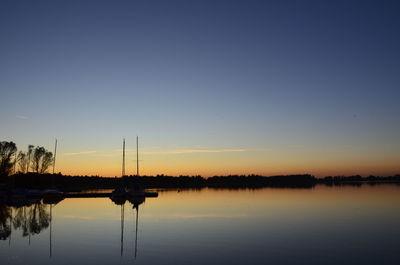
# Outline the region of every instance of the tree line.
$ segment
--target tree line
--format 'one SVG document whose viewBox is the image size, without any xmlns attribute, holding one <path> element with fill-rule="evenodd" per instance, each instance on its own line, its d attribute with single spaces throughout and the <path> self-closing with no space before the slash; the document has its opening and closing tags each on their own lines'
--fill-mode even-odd
<svg viewBox="0 0 400 265">
<path fill-rule="evenodd" d="M 312 188 L 317 185 L 336 186 L 340 186 L 349 185 L 353 186 L 370 185 L 377 185 L 382 183 L 389 184 L 400 185 L 400 175 L 386 176 L 371 176 L 367 177 L 349 176 L 344 176 L 320 178 L 316 178 L 311 175 L 286 175 L 274 176 L 240 175 L 216 176 L 206 178 L 201 176 L 169 176 L 165 175 L 147 176 L 102 177 L 100 176 L 72 176 L 59 174 L 44 174 L 30 173 L 28 174 L 17 174 L 9 177 L 10 182 L 13 182 L 14 187 L 30 189 L 31 188 L 39 189 L 56 188 L 66 192 L 86 190 L 107 189 L 113 189 L 121 187 L 125 187 L 129 189 L 139 187 L 144 189 L 155 188 L 199 189 L 204 188 L 240 189 L 245 188 L 254 189 L 266 187 L 291 188 Z"/>
<path fill-rule="evenodd" d="M 27 151 L 18 150 L 14 142 L 0 141 L 0 176 L 7 176 L 13 173 L 24 173 L 33 172 L 41 174 L 46 173 L 49 167 L 53 164 L 54 160 L 53 153 L 40 146 L 28 145 Z"/>
</svg>

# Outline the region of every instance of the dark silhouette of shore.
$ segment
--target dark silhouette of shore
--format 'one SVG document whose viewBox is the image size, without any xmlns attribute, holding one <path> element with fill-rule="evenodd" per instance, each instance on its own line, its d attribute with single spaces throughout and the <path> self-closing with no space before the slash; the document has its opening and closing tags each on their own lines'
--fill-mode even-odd
<svg viewBox="0 0 400 265">
<path fill-rule="evenodd" d="M 55 151 L 54 155 L 43 147 L 30 145 L 26 151 L 18 151 L 15 142 L 0 141 L 0 190 L 7 190 L 16 188 L 33 189 L 56 189 L 66 191 L 96 189 L 109 189 L 126 188 L 136 190 L 150 188 L 190 188 L 199 189 L 207 187 L 212 188 L 228 188 L 232 189 L 239 188 L 284 187 L 291 188 L 311 188 L 318 184 L 322 184 L 330 186 L 353 185 L 361 185 L 364 183 L 374 184 L 381 183 L 400 183 L 400 174 L 386 177 L 376 176 L 363 177 L 358 175 L 354 176 L 330 176 L 323 178 L 317 178 L 311 174 L 288 175 L 269 176 L 251 175 L 239 175 L 217 176 L 206 178 L 199 176 L 169 176 L 165 175 L 147 176 L 139 176 L 139 170 L 136 176 L 126 176 L 113 178 L 96 176 L 71 176 L 59 174 L 54 174 L 55 166 L 55 156 L 57 145 L 57 139 L 55 145 Z M 48 168 L 53 165 L 53 174 L 46 173 Z M 125 160 L 123 160 L 123 167 L 122 174 L 125 174 Z M 11 172 L 19 172 L 12 175 Z M 125 149 L 125 140 L 123 144 Z"/>
<path fill-rule="evenodd" d="M 148 176 L 132 176 L 116 177 L 112 178 L 108 177 L 92 176 L 72 176 L 56 174 L 21 173 L 1 178 L 0 183 L 1 189 L 19 188 L 34 189 L 38 189 L 55 188 L 66 191 L 97 189 L 114 189 L 122 186 L 127 187 L 139 186 L 142 188 L 212 188 L 252 188 L 275 187 L 298 188 L 311 188 L 319 184 L 330 186 L 356 185 L 368 184 L 372 185 L 376 184 L 385 183 L 400 184 L 400 175 L 388 176 L 375 176 L 363 177 L 358 175 L 354 176 L 330 176 L 322 178 L 317 178 L 310 174 L 298 175 L 263 176 L 257 175 L 239 175 L 217 176 L 206 178 L 199 176 L 179 176 L 177 177 L 164 175 Z"/>
</svg>

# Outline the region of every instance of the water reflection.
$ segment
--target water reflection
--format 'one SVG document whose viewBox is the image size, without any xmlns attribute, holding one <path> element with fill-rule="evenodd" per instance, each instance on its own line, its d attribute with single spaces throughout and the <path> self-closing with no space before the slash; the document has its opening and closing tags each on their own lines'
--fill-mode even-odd
<svg viewBox="0 0 400 265">
<path fill-rule="evenodd" d="M 20 230 L 23 238 L 28 238 L 29 246 L 31 242 L 31 236 L 39 234 L 49 228 L 49 257 L 52 258 L 52 235 L 53 231 L 52 227 L 53 215 L 53 208 L 64 199 L 57 198 L 56 200 L 47 198 L 17 198 L 10 196 L 0 199 L 0 240 L 9 240 L 9 245 L 11 246 L 13 233 L 17 230 Z M 110 196 L 110 200 L 116 205 L 120 206 L 120 228 L 121 232 L 120 237 L 120 255 L 123 256 L 124 244 L 125 207 L 132 209 L 134 216 L 135 227 L 134 242 L 134 257 L 136 260 L 137 254 L 138 235 L 139 215 L 139 206 L 145 202 L 146 197 L 145 193 L 128 196 Z M 84 197 L 89 195 L 86 193 L 71 195 L 75 198 L 79 198 L 80 194 Z M 148 193 L 150 196 L 154 197 L 154 193 Z M 99 196 L 102 197 L 101 192 Z"/>
<path fill-rule="evenodd" d="M 8 207 L 3 203 L 0 202 L 0 240 L 6 240 L 11 234 L 11 211 L 10 207 Z M 10 222 L 7 221 L 10 220 Z"/>
<path fill-rule="evenodd" d="M 207 189 L 199 191 L 187 190 L 171 190 L 159 191 L 160 196 L 157 200 L 138 196 L 113 197 L 79 198 L 80 194 L 74 194 L 62 201 L 49 204 L 42 199 L 18 204 L 4 201 L 0 204 L 0 258 L 4 264 L 130 264 L 213 264 L 306 264 L 398 264 L 398 239 L 400 235 L 398 206 L 400 202 L 400 189 L 396 186 L 374 186 L 329 188 L 324 186 L 310 189 L 219 190 Z M 29 235 L 32 235 L 32 244 L 28 245 Z"/>
<path fill-rule="evenodd" d="M 121 215 L 120 219 L 121 223 L 121 240 L 120 255 L 123 256 L 123 251 L 124 247 L 123 245 L 124 233 L 125 205 L 128 201 L 132 206 L 132 207 L 135 212 L 135 237 L 134 256 L 135 260 L 137 256 L 138 229 L 139 215 L 139 206 L 143 203 L 145 202 L 146 195 L 137 195 L 135 196 L 121 196 L 111 197 L 111 199 L 116 205 L 120 205 L 121 209 Z"/>
<path fill-rule="evenodd" d="M 22 237 L 29 237 L 32 235 L 39 234 L 45 229 L 49 227 L 51 220 L 51 213 L 49 210 L 49 205 L 44 204 L 42 201 L 37 201 L 35 202 L 27 202 L 27 204 L 22 206 L 10 206 L 4 203 L 0 203 L 0 210 L 1 240 L 5 240 L 11 237 L 13 230 L 22 230 Z"/>
<path fill-rule="evenodd" d="M 23 238 L 28 238 L 28 244 L 31 245 L 31 236 L 39 234 L 50 227 L 49 250 L 49 256 L 52 256 L 52 207 L 61 201 L 60 199 L 54 200 L 47 198 L 22 198 L 13 196 L 9 196 L 4 200 L 0 201 L 0 220 L 1 232 L 0 240 L 9 240 L 9 245 L 11 247 L 13 231 L 20 230 Z"/>
</svg>

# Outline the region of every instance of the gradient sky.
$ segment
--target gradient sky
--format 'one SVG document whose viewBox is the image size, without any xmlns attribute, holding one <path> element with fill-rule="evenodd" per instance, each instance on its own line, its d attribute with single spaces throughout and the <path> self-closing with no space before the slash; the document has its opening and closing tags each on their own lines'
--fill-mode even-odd
<svg viewBox="0 0 400 265">
<path fill-rule="evenodd" d="M 0 1 L 0 140 L 15 141 L 20 149 L 26 149 L 28 144 L 40 145 L 52 150 L 55 137 L 59 140 L 57 171 L 67 174 L 95 174 L 107 176 L 120 175 L 122 138 L 127 140 L 127 173 L 135 173 L 135 136 L 140 135 L 141 174 L 200 174 L 206 176 L 217 174 L 276 174 L 309 173 L 320 176 L 342 174 L 400 174 L 400 33 L 400 5 L 398 1 L 133 1 Z"/>
</svg>

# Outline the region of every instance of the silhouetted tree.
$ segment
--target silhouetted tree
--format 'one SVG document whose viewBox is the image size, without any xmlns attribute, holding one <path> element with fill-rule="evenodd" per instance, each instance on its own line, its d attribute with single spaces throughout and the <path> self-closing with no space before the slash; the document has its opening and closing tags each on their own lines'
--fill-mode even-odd
<svg viewBox="0 0 400 265">
<path fill-rule="evenodd" d="M 19 167 L 19 172 L 24 173 L 28 172 L 27 171 L 28 165 L 28 157 L 27 153 L 20 151 L 18 154 L 17 158 L 17 162 Z"/>
<path fill-rule="evenodd" d="M 16 152 L 17 152 L 17 148 L 14 142 L 9 142 L 4 141 L 0 142 L 0 176 L 7 176 L 11 173 L 15 160 L 12 159 Z"/>
<path fill-rule="evenodd" d="M 33 171 L 41 174 L 45 173 L 49 166 L 52 165 L 53 161 L 53 156 L 52 152 L 47 151 L 44 147 L 36 147 L 33 152 L 32 167 Z"/>
<path fill-rule="evenodd" d="M 34 146 L 33 145 L 29 145 L 28 148 L 27 155 L 28 159 L 27 160 L 26 171 L 28 174 L 30 165 L 32 159 L 32 155 Z"/>
</svg>

